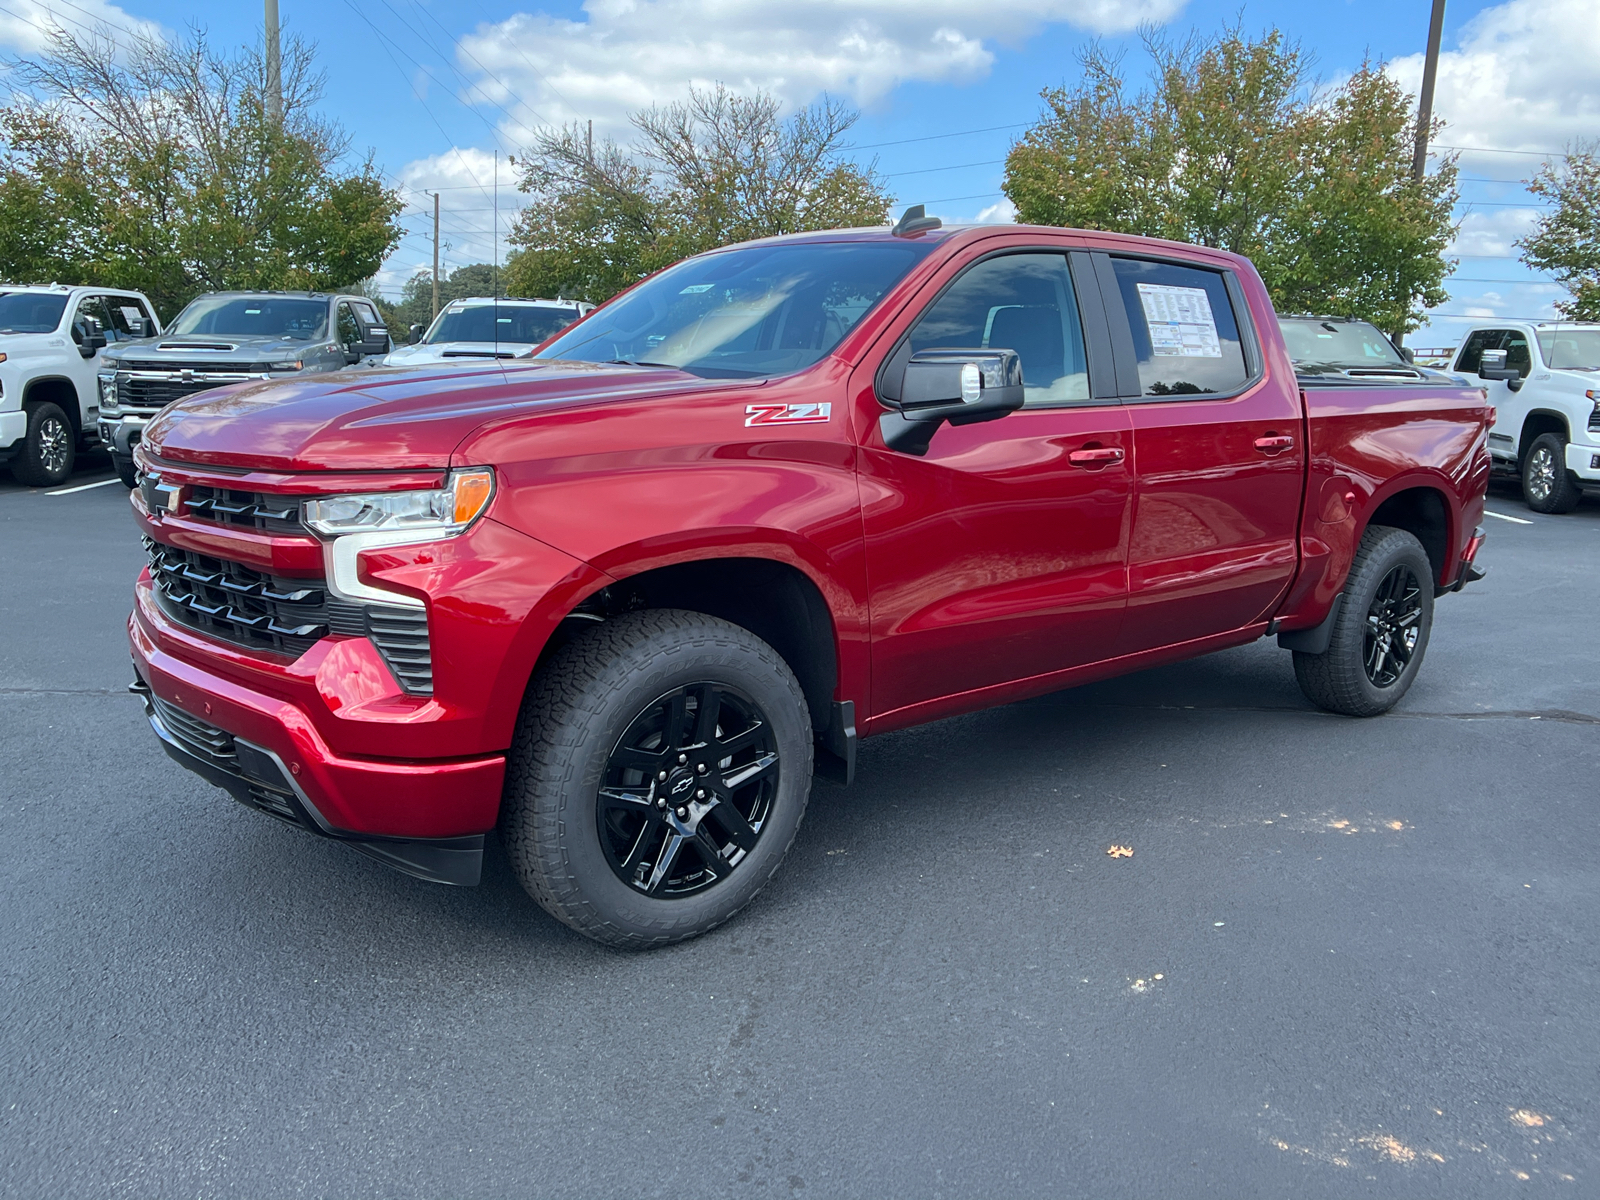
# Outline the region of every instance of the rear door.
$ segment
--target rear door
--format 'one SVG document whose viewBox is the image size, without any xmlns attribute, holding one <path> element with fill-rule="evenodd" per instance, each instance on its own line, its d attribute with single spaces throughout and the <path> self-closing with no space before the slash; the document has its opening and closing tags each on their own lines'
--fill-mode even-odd
<svg viewBox="0 0 1600 1200">
<path fill-rule="evenodd" d="M 1127 387 L 1136 472 L 1129 551 L 1128 608 L 1117 650 L 1126 654 L 1224 633 L 1266 618 L 1284 594 L 1298 565 L 1298 533 L 1305 465 L 1300 394 L 1294 379 L 1270 378 L 1241 284 L 1230 270 L 1188 261 L 1106 251 L 1093 255 L 1123 376 L 1135 376 Z"/>
<path fill-rule="evenodd" d="M 1128 414 L 1111 385 L 1109 354 L 1089 362 L 1084 326 L 1104 328 L 1096 297 L 1081 305 L 1063 240 L 1057 246 L 1013 244 L 996 253 L 992 242 L 967 251 L 933 281 L 939 294 L 912 307 L 858 370 L 851 392 L 861 398 L 857 427 L 864 430 L 861 473 L 872 626 L 872 709 L 875 716 L 945 697 L 1046 673 L 1106 657 L 1118 632 L 1126 596 L 1127 517 L 1131 476 Z M 880 365 L 908 342 L 912 349 L 974 347 L 1014 349 L 1021 358 L 1027 397 L 1024 409 L 990 422 L 938 429 L 925 456 L 890 450 L 877 431 L 881 409 L 871 390 Z"/>
</svg>

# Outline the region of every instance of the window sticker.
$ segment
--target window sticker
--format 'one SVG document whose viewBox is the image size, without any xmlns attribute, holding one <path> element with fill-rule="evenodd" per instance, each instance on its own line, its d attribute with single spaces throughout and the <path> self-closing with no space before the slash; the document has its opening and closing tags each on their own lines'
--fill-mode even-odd
<svg viewBox="0 0 1600 1200">
<path fill-rule="evenodd" d="M 1154 356 L 1161 356 L 1223 358 L 1219 336 L 1206 289 L 1154 284 L 1139 282 L 1137 287 L 1146 318 Z"/>
</svg>

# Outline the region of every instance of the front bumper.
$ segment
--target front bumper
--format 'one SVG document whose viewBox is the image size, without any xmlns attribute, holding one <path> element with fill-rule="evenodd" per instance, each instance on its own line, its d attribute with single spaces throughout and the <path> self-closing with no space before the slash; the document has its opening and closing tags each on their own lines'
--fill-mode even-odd
<svg viewBox="0 0 1600 1200">
<path fill-rule="evenodd" d="M 143 416 L 124 415 L 116 418 L 101 417 L 98 422 L 99 437 L 103 446 L 117 456 L 131 458 L 134 446 L 140 441 L 145 426 L 150 418 Z"/>
<path fill-rule="evenodd" d="M 196 758 L 193 739 L 178 761 L 253 806 L 292 820 L 315 832 L 351 842 L 477 837 L 494 828 L 506 765 L 505 754 L 445 760 L 352 757 L 334 752 L 299 706 L 207 671 L 162 650 L 145 623 L 152 612 L 147 581 L 141 581 L 138 606 L 128 621 L 128 634 L 139 690 L 148 692 L 154 730 L 171 753 L 173 720 L 197 722 L 247 750 L 231 759 L 238 770 L 224 771 L 225 763 Z M 163 705 L 177 711 L 172 720 L 158 720 Z M 276 797 L 250 797 L 251 788 L 271 790 Z"/>
<path fill-rule="evenodd" d="M 1567 469 L 1587 484 L 1600 484 L 1600 445 L 1587 444 L 1574 442 L 1566 446 Z"/>
</svg>

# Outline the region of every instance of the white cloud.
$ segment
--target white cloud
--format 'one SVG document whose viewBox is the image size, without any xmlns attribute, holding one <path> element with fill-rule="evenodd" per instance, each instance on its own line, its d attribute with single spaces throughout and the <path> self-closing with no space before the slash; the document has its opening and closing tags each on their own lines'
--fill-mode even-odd
<svg viewBox="0 0 1600 1200">
<path fill-rule="evenodd" d="M 1455 255 L 1471 257 L 1520 257 L 1514 242 L 1530 231 L 1536 218 L 1542 210 L 1531 207 L 1523 208 L 1480 209 L 1466 212 L 1462 217 L 1455 240 L 1446 252 L 1447 256 Z"/>
<path fill-rule="evenodd" d="M 1185 0 L 794 0 L 780 5 L 768 0 L 585 0 L 583 20 L 564 20 L 541 12 L 520 13 L 463 38 L 463 69 L 488 71 L 478 82 L 481 97 L 514 113 L 504 132 L 513 143 L 527 139 L 529 127 L 592 118 L 605 133 L 621 133 L 627 112 L 684 96 L 690 86 L 721 83 L 740 91 L 766 89 L 791 106 L 803 105 L 825 92 L 870 105 L 904 82 L 961 83 L 984 77 L 995 59 L 986 42 L 1017 43 L 1047 23 L 1065 22 L 1095 33 L 1125 32 L 1143 22 L 1165 22 L 1180 10 Z"/>
<path fill-rule="evenodd" d="M 988 206 L 980 210 L 972 222 L 978 224 L 994 224 L 1015 223 L 1017 216 L 1017 207 L 1008 199 L 1004 199 L 996 203 Z"/>
<path fill-rule="evenodd" d="M 401 219 L 409 233 L 376 277 L 386 295 L 397 295 L 404 282 L 419 271 L 432 271 L 432 191 L 440 192 L 440 257 L 441 275 L 467 263 L 505 261 L 508 248 L 503 240 L 528 198 L 515 189 L 515 171 L 501 156 L 497 169 L 494 153 L 474 148 L 453 148 L 445 153 L 410 162 L 400 172 L 397 180 L 406 206 Z M 498 219 L 499 239 L 494 233 Z"/>
<path fill-rule="evenodd" d="M 160 36 L 163 31 L 158 23 L 133 17 L 121 8 L 104 0 L 84 0 L 68 5 L 51 3 L 46 0 L 8 0 L 0 14 L 0 44 L 14 49 L 24 55 L 36 54 L 47 47 L 51 30 L 60 28 L 81 38 L 98 31 L 124 46 L 137 34 Z"/>
<path fill-rule="evenodd" d="M 1600 19 L 1594 0 L 1514 0 L 1482 11 L 1463 27 L 1456 49 L 1441 53 L 1434 110 L 1449 123 L 1441 142 L 1450 145 L 1559 152 L 1572 139 L 1595 136 L 1600 129 Z M 1473 172 L 1511 179 L 1528 176 L 1539 161 L 1534 157 L 1483 154 L 1467 156 Z M 1389 70 L 1411 92 L 1419 91 L 1424 59 L 1420 53 L 1392 61 Z"/>
</svg>

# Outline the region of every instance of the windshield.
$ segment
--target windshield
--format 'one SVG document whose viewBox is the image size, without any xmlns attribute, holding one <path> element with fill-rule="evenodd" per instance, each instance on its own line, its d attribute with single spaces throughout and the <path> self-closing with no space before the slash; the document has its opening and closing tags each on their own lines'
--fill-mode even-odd
<svg viewBox="0 0 1600 1200">
<path fill-rule="evenodd" d="M 605 308 L 543 350 L 539 358 L 639 362 L 674 366 L 704 377 L 759 377 L 793 372 L 817 362 L 840 342 L 846 333 L 935 243 L 855 243 L 759 246 L 698 256 L 672 267 Z"/>
<path fill-rule="evenodd" d="M 577 319 L 578 308 L 550 307 L 485 302 L 448 306 L 439 316 L 421 341 L 425 345 L 453 342 L 497 342 L 535 344 L 542 342 Z"/>
<path fill-rule="evenodd" d="M 1375 327 L 1364 322 L 1320 321 L 1313 319 L 1281 319 L 1280 325 L 1291 359 L 1296 363 L 1311 363 L 1355 367 L 1407 366 L 1405 362 L 1389 340 Z"/>
<path fill-rule="evenodd" d="M 66 296 L 24 292 L 0 293 L 0 334 L 51 333 L 58 327 L 66 305 Z"/>
<path fill-rule="evenodd" d="M 1537 337 L 1546 366 L 1552 369 L 1600 369 L 1600 328 L 1588 329 L 1567 329 L 1539 332 Z"/>
<path fill-rule="evenodd" d="M 182 311 L 167 330 L 168 335 L 258 336 L 302 340 L 318 340 L 325 336 L 328 313 L 328 301 L 302 298 L 214 296 L 196 299 Z"/>
</svg>

